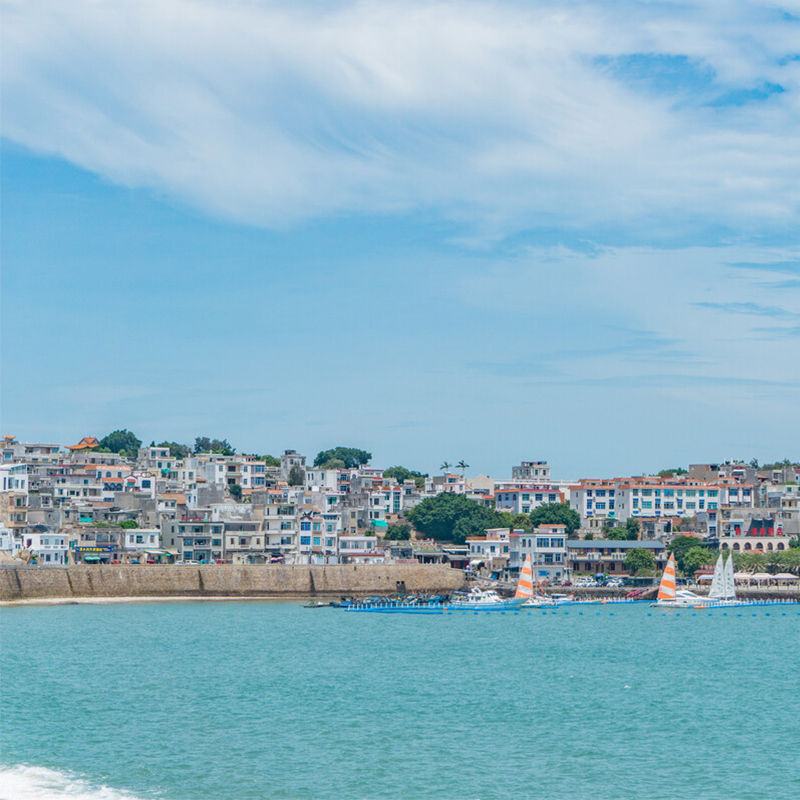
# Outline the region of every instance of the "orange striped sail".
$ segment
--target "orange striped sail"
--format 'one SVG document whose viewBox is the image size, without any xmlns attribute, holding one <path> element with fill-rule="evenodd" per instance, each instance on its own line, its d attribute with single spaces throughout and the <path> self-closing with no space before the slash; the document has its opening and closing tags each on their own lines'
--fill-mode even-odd
<svg viewBox="0 0 800 800">
<path fill-rule="evenodd" d="M 528 598 L 533 597 L 533 580 L 531 560 L 530 554 L 528 554 L 521 571 L 515 598 Z"/>
<path fill-rule="evenodd" d="M 674 600 L 676 596 L 675 561 L 673 553 L 671 553 L 666 567 L 663 574 L 658 593 L 657 600 Z"/>
</svg>

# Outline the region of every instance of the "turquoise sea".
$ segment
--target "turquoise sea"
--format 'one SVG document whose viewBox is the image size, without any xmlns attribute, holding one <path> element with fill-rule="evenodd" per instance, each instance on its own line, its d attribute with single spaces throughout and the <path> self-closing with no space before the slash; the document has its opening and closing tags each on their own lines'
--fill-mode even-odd
<svg viewBox="0 0 800 800">
<path fill-rule="evenodd" d="M 695 798 L 710 800 L 794 800 L 800 796 L 800 606 L 663 614 L 645 605 L 569 607 L 556 612 L 429 617 L 346 613 L 335 609 L 306 610 L 297 603 L 210 602 L 1 608 L 0 616 L 1 751 L 0 798 L 223 800 L 460 800 Z"/>
</svg>

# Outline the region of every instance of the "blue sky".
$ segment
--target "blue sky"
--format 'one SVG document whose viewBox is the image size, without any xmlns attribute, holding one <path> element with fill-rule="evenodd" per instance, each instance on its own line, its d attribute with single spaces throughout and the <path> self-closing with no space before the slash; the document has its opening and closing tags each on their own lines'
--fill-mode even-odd
<svg viewBox="0 0 800 800">
<path fill-rule="evenodd" d="M 65 443 L 125 426 L 146 440 L 225 436 L 241 450 L 275 453 L 289 446 L 308 453 L 340 444 L 369 448 L 380 465 L 399 463 L 430 472 L 446 458 L 501 478 L 521 459 L 547 458 L 556 477 L 573 478 L 658 470 L 663 466 L 733 457 L 769 459 L 800 456 L 800 6 L 750 3 L 446 3 L 116 2 L 5 1 L 2 7 L 2 432 Z"/>
</svg>

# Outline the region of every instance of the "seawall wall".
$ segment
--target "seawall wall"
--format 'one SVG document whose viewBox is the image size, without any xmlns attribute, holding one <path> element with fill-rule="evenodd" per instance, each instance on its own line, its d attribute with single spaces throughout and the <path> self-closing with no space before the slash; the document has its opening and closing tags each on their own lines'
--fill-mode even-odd
<svg viewBox="0 0 800 800">
<path fill-rule="evenodd" d="M 358 595 L 386 594 L 398 591 L 439 593 L 464 588 L 463 572 L 444 565 L 332 565 L 318 566 L 270 565 L 256 566 L 220 565 L 188 566 L 150 565 L 95 565 L 63 568 L 11 567 L 0 569 L 0 601 L 83 598 L 167 597 L 259 597 L 272 598 L 306 596 L 332 597 Z"/>
</svg>

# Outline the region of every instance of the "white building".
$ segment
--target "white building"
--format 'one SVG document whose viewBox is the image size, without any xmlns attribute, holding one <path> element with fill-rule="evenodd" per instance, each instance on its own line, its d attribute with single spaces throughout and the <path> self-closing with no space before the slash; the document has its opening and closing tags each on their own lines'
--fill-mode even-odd
<svg viewBox="0 0 800 800">
<path fill-rule="evenodd" d="M 554 503 L 562 503 L 565 499 L 564 494 L 554 489 L 533 485 L 525 487 L 501 486 L 495 490 L 495 508 L 499 511 L 506 511 L 516 514 L 527 514 L 542 505 Z"/>
<path fill-rule="evenodd" d="M 23 537 L 23 547 L 36 556 L 37 566 L 66 566 L 68 545 L 66 537 L 63 533 L 47 532 L 40 533 L 26 533 Z"/>
<path fill-rule="evenodd" d="M 552 582 L 566 578 L 568 573 L 567 566 L 567 535 L 566 526 L 557 524 L 545 524 L 537 527 L 532 533 L 520 532 L 515 531 L 511 538 L 514 549 L 519 556 L 511 560 L 510 566 L 516 563 L 520 568 L 530 554 L 535 579 Z"/>
<path fill-rule="evenodd" d="M 526 462 L 522 461 L 520 465 L 512 468 L 512 480 L 517 481 L 531 481 L 539 484 L 548 482 L 550 479 L 550 467 L 546 461 L 534 461 Z"/>
</svg>

